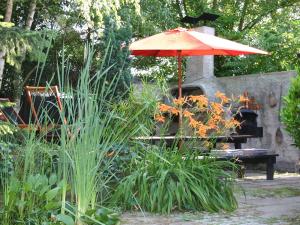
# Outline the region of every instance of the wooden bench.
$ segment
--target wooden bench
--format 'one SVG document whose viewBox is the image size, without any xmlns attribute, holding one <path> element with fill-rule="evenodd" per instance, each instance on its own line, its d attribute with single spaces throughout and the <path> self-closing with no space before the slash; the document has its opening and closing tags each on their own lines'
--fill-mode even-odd
<svg viewBox="0 0 300 225">
<path fill-rule="evenodd" d="M 215 156 L 220 160 L 228 160 L 236 162 L 239 164 L 252 164 L 265 163 L 266 165 L 266 179 L 269 180 L 273 180 L 274 178 L 274 165 L 276 162 L 276 157 L 279 155 L 266 149 L 258 149 L 252 148 L 254 149 L 242 149 L 220 150 L 214 150 L 210 153 Z"/>
</svg>

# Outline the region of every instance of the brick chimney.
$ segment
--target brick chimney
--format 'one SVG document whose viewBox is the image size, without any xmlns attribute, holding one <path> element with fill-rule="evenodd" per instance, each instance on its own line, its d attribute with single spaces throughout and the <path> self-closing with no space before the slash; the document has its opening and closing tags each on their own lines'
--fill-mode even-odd
<svg viewBox="0 0 300 225">
<path fill-rule="evenodd" d="M 188 57 L 186 67 L 186 75 L 184 83 L 190 83 L 197 80 L 205 78 L 207 79 L 214 78 L 214 56 L 210 55 L 208 56 L 194 56 Z M 201 27 L 195 28 L 195 30 L 204 33 L 215 35 L 215 29 L 211 27 L 203 26 Z"/>
</svg>

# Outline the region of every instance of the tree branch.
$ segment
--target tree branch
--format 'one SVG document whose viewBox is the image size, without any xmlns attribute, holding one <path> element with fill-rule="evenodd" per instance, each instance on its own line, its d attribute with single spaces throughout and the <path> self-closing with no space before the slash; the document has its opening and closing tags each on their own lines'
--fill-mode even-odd
<svg viewBox="0 0 300 225">
<path fill-rule="evenodd" d="M 296 3 L 294 2 L 293 2 L 289 4 L 283 4 L 286 2 L 282 2 L 284 3 L 280 5 L 277 5 L 277 7 L 272 8 L 268 10 L 264 13 L 261 14 L 254 19 L 250 22 L 243 28 L 242 29 L 241 31 L 244 31 L 248 29 L 248 30 L 251 29 L 257 24 L 261 21 L 261 19 L 276 11 L 276 10 L 285 8 L 293 6 Z"/>
<path fill-rule="evenodd" d="M 246 14 L 249 2 L 249 0 L 245 0 L 244 3 L 242 10 L 240 19 L 238 29 L 239 31 L 243 30 L 243 27 Z"/>
</svg>

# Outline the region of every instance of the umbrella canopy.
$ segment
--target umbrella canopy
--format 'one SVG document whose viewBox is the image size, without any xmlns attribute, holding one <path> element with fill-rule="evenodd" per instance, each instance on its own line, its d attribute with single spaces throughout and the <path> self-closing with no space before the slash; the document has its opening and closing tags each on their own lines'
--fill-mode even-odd
<svg viewBox="0 0 300 225">
<path fill-rule="evenodd" d="M 176 29 L 167 31 L 159 34 L 154 35 L 132 43 L 129 48 L 132 55 L 143 56 L 154 56 L 163 57 L 174 56 L 178 56 L 180 51 L 181 56 L 211 55 L 229 55 L 234 56 L 238 55 L 255 54 L 268 54 L 267 52 L 228 40 L 212 35 L 199 32 L 194 30 L 190 30 L 183 28 L 176 28 Z"/>
<path fill-rule="evenodd" d="M 196 31 L 192 29 L 189 30 L 181 27 L 171 30 L 142 39 L 132 43 L 129 47 L 132 55 L 141 56 L 170 57 L 178 57 L 178 97 L 182 98 L 182 71 L 181 73 L 182 56 L 218 55 L 229 55 L 234 56 L 252 54 L 268 54 L 267 52 L 245 45 L 218 37 Z M 179 118 L 179 130 L 181 129 L 182 119 L 182 114 L 180 111 Z"/>
</svg>

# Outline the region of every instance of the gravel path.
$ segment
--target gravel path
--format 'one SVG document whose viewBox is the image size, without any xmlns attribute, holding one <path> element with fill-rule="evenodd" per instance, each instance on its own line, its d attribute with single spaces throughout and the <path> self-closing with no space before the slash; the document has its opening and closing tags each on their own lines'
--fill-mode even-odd
<svg viewBox="0 0 300 225">
<path fill-rule="evenodd" d="M 242 192 L 237 193 L 239 203 L 239 207 L 234 213 L 178 213 L 165 216 L 138 212 L 124 213 L 122 216 L 122 224 L 129 225 L 197 225 L 201 224 L 206 225 L 250 225 L 300 225 L 300 175 L 291 173 L 279 174 L 275 174 L 275 179 L 272 181 L 265 180 L 265 175 L 260 173 L 248 173 L 244 179 L 238 180 L 238 184 L 245 190 L 246 196 L 240 193 Z"/>
</svg>

